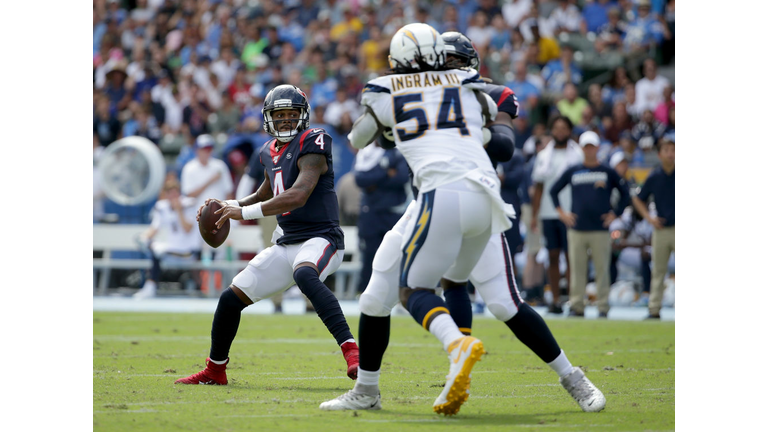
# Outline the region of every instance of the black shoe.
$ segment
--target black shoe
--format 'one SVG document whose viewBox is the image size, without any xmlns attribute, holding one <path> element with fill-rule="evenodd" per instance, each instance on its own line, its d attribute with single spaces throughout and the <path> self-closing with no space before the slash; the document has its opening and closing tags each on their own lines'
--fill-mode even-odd
<svg viewBox="0 0 768 432">
<path fill-rule="evenodd" d="M 608 316 L 608 312 L 599 312 L 598 318 L 607 318 Z"/>
<path fill-rule="evenodd" d="M 554 314 L 561 314 L 564 312 L 563 311 L 562 307 L 558 304 L 551 304 L 550 306 L 549 304 L 548 312 Z"/>
<path fill-rule="evenodd" d="M 584 317 L 584 313 L 582 311 L 581 313 L 577 312 L 574 310 L 570 310 L 568 316 L 571 317 L 577 317 L 582 318 Z"/>
<path fill-rule="evenodd" d="M 660 314 L 649 314 L 648 317 L 645 318 L 645 320 L 660 320 Z"/>
</svg>

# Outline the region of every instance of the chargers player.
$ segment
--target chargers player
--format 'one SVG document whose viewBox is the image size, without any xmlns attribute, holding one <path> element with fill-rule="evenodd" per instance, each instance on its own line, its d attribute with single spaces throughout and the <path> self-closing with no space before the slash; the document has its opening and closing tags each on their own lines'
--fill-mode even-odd
<svg viewBox="0 0 768 432">
<path fill-rule="evenodd" d="M 463 335 L 449 313 L 444 301 L 433 292 L 440 280 L 466 281 L 491 236 L 503 232 L 511 226 L 506 214 L 511 207 L 504 204 L 499 194 L 500 182 L 483 146 L 491 134 L 482 127 L 496 114 L 496 106 L 482 90 L 487 86 L 475 70 L 446 68 L 445 44 L 435 29 L 425 23 L 408 24 L 396 32 L 390 43 L 390 64 L 395 74 L 372 79 L 364 88 L 362 98 L 365 112 L 356 122 L 349 136 L 352 145 L 361 148 L 373 141 L 384 127 L 391 127 L 395 143 L 413 171 L 413 184 L 419 191 L 414 207 L 413 217 L 405 221 L 405 226 L 397 241 L 401 254 L 386 254 L 384 266 L 394 268 L 394 279 L 399 275 L 400 300 L 416 321 L 441 341 L 451 363 L 445 387 L 432 406 L 435 412 L 450 415 L 456 414 L 469 395 L 470 373 L 475 363 L 485 351 L 480 340 Z M 323 403 L 320 409 L 346 409 L 350 402 L 371 409 L 379 409 L 378 369 L 359 370 L 360 386 L 334 400 Z M 393 296 L 385 303 L 394 305 L 398 297 L 397 289 L 382 294 Z M 377 253 L 373 268 L 383 267 Z"/>
<path fill-rule="evenodd" d="M 478 263 L 469 277 L 495 317 L 505 323 L 515 335 L 557 373 L 562 384 L 584 411 L 601 411 L 606 401 L 603 395 L 578 368 L 573 367 L 559 346 L 541 316 L 520 298 L 513 271 L 514 265 L 504 233 L 491 235 Z M 361 317 L 359 338 L 363 347 L 361 351 L 359 375 L 367 377 L 372 370 L 378 378 L 383 355 L 388 345 L 391 309 L 397 304 L 397 273 L 400 256 L 398 249 L 404 228 L 415 212 L 416 205 L 412 202 L 401 219 L 386 236 L 374 258 L 374 271 L 368 286 L 360 298 Z M 518 107 L 514 93 L 506 87 L 488 83 L 484 89 L 493 99 L 499 111 L 493 124 L 488 127 L 492 138 L 484 145 L 492 163 L 503 162 L 511 158 L 515 146 L 511 120 L 517 116 Z M 452 318 L 465 334 L 471 334 L 472 313 L 470 301 L 466 289 L 466 279 L 453 281 L 443 278 L 442 283 L 446 304 Z M 380 407 L 378 392 L 378 379 L 371 383 L 365 379 L 359 379 L 352 391 L 336 399 L 323 403 L 320 408 L 330 410 L 357 409 L 371 409 L 374 402 Z M 479 67 L 479 58 L 470 40 L 459 32 L 445 32 L 442 36 L 446 46 L 448 67 Z"/>
<path fill-rule="evenodd" d="M 256 219 L 271 215 L 277 215 L 278 226 L 273 236 L 274 245 L 259 253 L 242 272 L 235 276 L 229 288 L 223 292 L 219 300 L 212 325 L 210 357 L 204 370 L 175 382 L 182 384 L 227 384 L 226 367 L 230 347 L 238 328 L 242 310 L 249 305 L 282 292 L 296 284 L 309 299 L 323 322 L 339 344 L 347 363 L 347 376 L 356 380 L 358 365 L 358 350 L 336 297 L 322 282 L 331 274 L 337 270 L 343 260 L 344 239 L 338 218 L 338 202 L 334 189 L 331 138 L 323 129 L 309 127 L 310 107 L 305 93 L 293 85 L 279 85 L 266 95 L 263 110 L 264 119 L 263 128 L 274 138 L 263 145 L 258 154 L 265 169 L 265 179 L 256 192 L 242 199 L 219 202 L 223 207 L 215 213 L 222 215 L 216 224 L 220 227 L 228 219 Z"/>
</svg>

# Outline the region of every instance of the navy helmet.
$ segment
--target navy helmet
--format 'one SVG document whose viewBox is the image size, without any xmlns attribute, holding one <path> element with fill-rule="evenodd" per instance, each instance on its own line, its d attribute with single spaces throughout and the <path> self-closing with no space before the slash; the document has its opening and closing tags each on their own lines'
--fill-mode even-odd
<svg viewBox="0 0 768 432">
<path fill-rule="evenodd" d="M 479 56 L 473 44 L 468 37 L 459 32 L 452 31 L 443 33 L 441 36 L 444 42 L 448 59 L 446 65 L 453 68 L 468 67 L 478 70 L 480 66 Z"/>
<path fill-rule="evenodd" d="M 302 131 L 309 127 L 310 107 L 306 94 L 296 86 L 288 84 L 284 84 L 274 88 L 266 95 L 262 112 L 264 118 L 263 129 L 271 136 L 282 142 L 289 142 Z M 299 119 L 295 120 L 296 125 L 291 131 L 281 132 L 277 129 L 272 113 L 277 110 L 283 109 L 298 109 L 300 113 Z"/>
</svg>

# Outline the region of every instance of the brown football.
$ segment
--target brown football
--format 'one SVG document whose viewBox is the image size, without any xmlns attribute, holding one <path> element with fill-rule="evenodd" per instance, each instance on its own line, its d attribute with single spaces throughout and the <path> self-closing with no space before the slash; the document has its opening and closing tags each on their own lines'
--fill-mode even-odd
<svg viewBox="0 0 768 432">
<path fill-rule="evenodd" d="M 220 229 L 216 229 L 216 223 L 220 218 L 221 215 L 214 214 L 214 212 L 221 208 L 221 207 L 217 201 L 210 201 L 208 205 L 204 206 L 201 212 L 198 224 L 201 236 L 206 243 L 212 247 L 216 248 L 223 244 L 229 234 L 230 228 L 230 222 L 228 219 Z"/>
</svg>

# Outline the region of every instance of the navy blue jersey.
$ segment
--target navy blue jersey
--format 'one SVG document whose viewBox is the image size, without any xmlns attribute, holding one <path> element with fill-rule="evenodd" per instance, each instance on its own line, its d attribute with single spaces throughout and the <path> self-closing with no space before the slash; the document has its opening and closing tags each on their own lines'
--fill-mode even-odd
<svg viewBox="0 0 768 432">
<path fill-rule="evenodd" d="M 513 119 L 518 117 L 519 105 L 515 93 L 506 86 L 487 83 L 484 91 L 495 101 L 500 112 L 505 112 L 510 115 Z"/>
<path fill-rule="evenodd" d="M 559 207 L 559 192 L 567 185 L 571 184 L 572 204 L 572 211 L 576 216 L 576 225 L 572 228 L 578 231 L 608 231 L 603 225 L 602 215 L 612 211 L 617 215 L 621 215 L 621 211 L 629 204 L 629 192 L 626 184 L 614 170 L 604 165 L 599 165 L 595 167 L 586 167 L 583 163 L 568 168 L 553 185 L 550 192 L 554 206 Z M 621 196 L 619 205 L 617 209 L 611 208 L 611 193 L 614 188 L 618 189 Z"/>
<path fill-rule="evenodd" d="M 656 205 L 657 215 L 665 220 L 664 227 L 675 227 L 675 171 L 673 170 L 671 174 L 668 174 L 659 166 L 650 173 L 639 193 L 638 198 L 647 204 L 652 194 Z"/>
<path fill-rule="evenodd" d="M 320 176 L 317 184 L 304 206 L 277 216 L 278 223 L 285 234 L 277 240 L 277 244 L 290 244 L 299 243 L 318 236 L 327 240 L 338 249 L 345 249 L 343 234 L 339 226 L 339 215 L 338 202 L 334 187 L 334 175 L 332 157 L 332 138 L 321 128 L 310 128 L 298 135 L 279 151 L 275 151 L 276 139 L 268 141 L 259 151 L 259 157 L 267 172 L 274 197 L 292 187 L 299 175 L 299 168 L 297 162 L 302 156 L 313 153 L 323 155 L 327 158 L 328 171 Z"/>
</svg>

